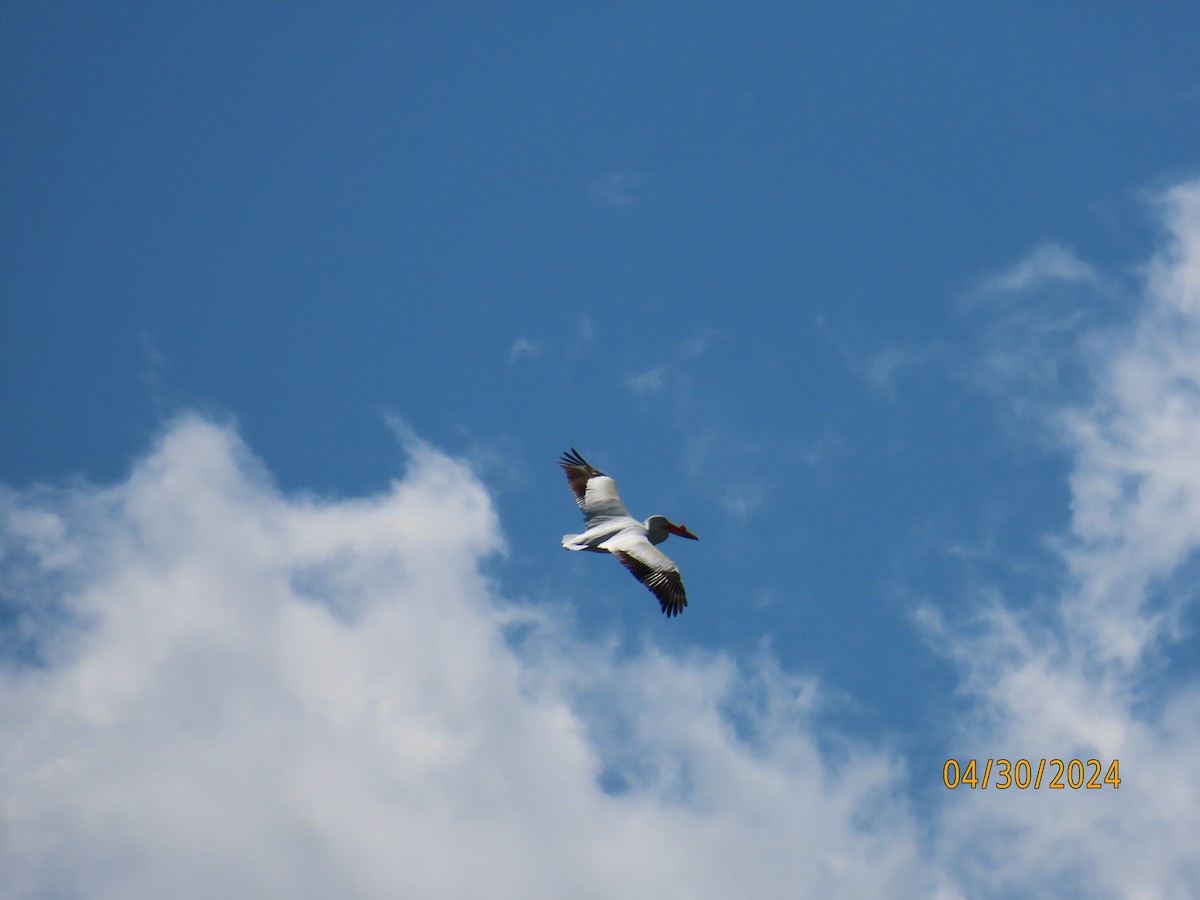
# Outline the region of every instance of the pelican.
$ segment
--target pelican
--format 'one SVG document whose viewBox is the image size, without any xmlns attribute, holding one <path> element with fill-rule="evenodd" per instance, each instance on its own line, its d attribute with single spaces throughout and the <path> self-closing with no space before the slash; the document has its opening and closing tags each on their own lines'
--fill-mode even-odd
<svg viewBox="0 0 1200 900">
<path fill-rule="evenodd" d="M 585 531 L 581 534 L 563 535 L 562 546 L 571 551 L 609 552 L 658 598 L 663 612 L 668 617 L 677 616 L 688 604 L 678 567 L 654 546 L 663 542 L 671 535 L 698 540 L 684 525 L 675 525 L 662 515 L 654 515 L 642 523 L 631 517 L 620 497 L 614 480 L 590 465 L 573 447 L 569 453 L 564 453 L 559 462 L 585 519 Z"/>
</svg>

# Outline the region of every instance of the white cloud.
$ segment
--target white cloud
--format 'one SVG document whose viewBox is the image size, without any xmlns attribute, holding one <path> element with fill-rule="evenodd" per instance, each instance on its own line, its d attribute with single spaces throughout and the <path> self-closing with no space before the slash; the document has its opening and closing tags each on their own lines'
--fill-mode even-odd
<svg viewBox="0 0 1200 900">
<path fill-rule="evenodd" d="M 901 346 L 891 343 L 878 348 L 868 350 L 840 334 L 824 315 L 817 315 L 813 321 L 814 328 L 844 362 L 847 368 L 873 389 L 880 391 L 894 401 L 899 398 L 897 388 L 902 376 L 909 375 L 931 362 L 945 356 L 947 350 L 939 340 Z"/>
<path fill-rule="evenodd" d="M 121 484 L 0 491 L 0 896 L 145 897 L 280 896 L 926 897 L 1007 896 L 1190 897 L 1200 894 L 1200 804 L 1195 747 L 1200 746 L 1200 687 L 1172 670 L 1164 649 L 1197 638 L 1182 627 L 1197 598 L 1191 579 L 1200 543 L 1200 183 L 1167 194 L 1168 246 L 1152 261 L 1136 323 L 1083 343 L 1093 394 L 1055 415 L 1072 462 L 1072 528 L 1056 541 L 1065 567 L 1059 593 L 1041 613 L 992 595 L 967 626 L 931 605 L 917 619 L 957 666 L 970 713 L 956 719 L 953 756 L 1121 760 L 1122 787 L 1097 791 L 959 791 L 910 807 L 905 785 L 941 774 L 914 770 L 888 751 L 856 744 L 821 718 L 830 696 L 818 683 L 780 671 L 769 655 L 741 664 L 722 654 L 671 655 L 650 645 L 636 652 L 571 636 L 551 614 L 506 603 L 480 569 L 504 544 L 488 494 L 468 469 L 396 426 L 412 460 L 407 474 L 378 496 L 337 500 L 284 495 L 231 430 L 194 417 L 179 420 Z"/>
<path fill-rule="evenodd" d="M 684 357 L 698 357 L 704 355 L 712 345 L 718 334 L 714 329 L 707 328 L 697 330 L 693 335 L 683 341 L 679 354 Z"/>
<path fill-rule="evenodd" d="M 978 885 L 981 893 L 1028 896 L 1042 891 L 1103 897 L 1188 897 L 1200 894 L 1200 790 L 1196 786 L 1196 747 L 1200 745 L 1200 688 L 1170 670 L 1164 651 L 1171 642 L 1197 640 L 1179 628 L 1185 610 L 1195 607 L 1197 588 L 1187 576 L 1200 546 L 1200 302 L 1200 182 L 1178 186 L 1164 197 L 1169 244 L 1150 265 L 1143 301 L 1133 328 L 1092 329 L 1078 347 L 1092 384 L 1091 397 L 1053 414 L 1071 460 L 1072 528 L 1055 542 L 1064 561 L 1064 583 L 1050 619 L 1040 619 L 992 598 L 968 638 L 927 610 L 921 618 L 958 662 L 976 714 L 963 724 L 961 756 L 1121 760 L 1120 790 L 1032 793 L 959 790 L 940 830 L 941 857 L 962 883 Z M 1034 278 L 1012 278 L 1028 287 Z"/>
<path fill-rule="evenodd" d="M 515 340 L 510 349 L 509 354 L 509 359 L 510 363 L 515 363 L 523 358 L 533 359 L 541 353 L 541 347 L 537 344 L 523 337 L 520 337 Z"/>
<path fill-rule="evenodd" d="M 869 385 L 895 398 L 897 385 L 903 375 L 907 375 L 940 356 L 944 355 L 944 347 L 931 343 L 921 346 L 903 348 L 895 345 L 888 345 L 866 358 L 864 362 L 860 362 L 852 352 L 844 349 L 843 352 L 850 360 L 852 368 L 859 371 Z"/>
<path fill-rule="evenodd" d="M 724 511 L 730 516 L 744 522 L 763 505 L 766 496 L 765 485 L 761 480 L 747 478 L 727 487 L 720 497 L 719 504 Z"/>
<path fill-rule="evenodd" d="M 883 388 L 889 388 L 893 385 L 895 374 L 906 364 L 910 362 L 910 355 L 894 345 L 889 346 L 878 352 L 869 360 L 865 368 L 865 378 L 873 385 Z"/>
<path fill-rule="evenodd" d="M 30 616 L 29 653 L 0 666 L 0 895 L 101 897 L 328 896 L 663 897 L 793 896 L 798 884 L 822 897 L 927 896 L 934 879 L 920 868 L 917 831 L 895 794 L 904 772 L 897 759 L 868 748 L 846 748 L 829 760 L 811 733 L 816 689 L 763 661 L 742 668 L 720 655 L 681 659 L 649 649 L 634 656 L 574 640 L 543 615 L 504 604 L 479 568 L 503 543 L 487 494 L 467 469 L 399 429 L 412 458 L 408 474 L 379 496 L 337 501 L 283 495 L 230 429 L 186 417 L 116 486 L 3 492 L 0 510 L 1 590 L 6 602 L 28 611 L 53 605 L 55 614 Z"/>
<path fill-rule="evenodd" d="M 658 366 L 639 374 L 626 378 L 626 385 L 636 394 L 640 396 L 645 394 L 661 392 L 665 388 L 666 382 L 666 371 L 664 367 Z"/>
<path fill-rule="evenodd" d="M 987 293 L 1014 293 L 1032 290 L 1051 282 L 1075 283 L 1095 286 L 1103 283 L 1098 273 L 1089 265 L 1078 258 L 1072 250 L 1055 243 L 1042 243 L 1026 258 L 1004 272 L 985 281 L 981 289 Z"/>
<path fill-rule="evenodd" d="M 1081 352 L 1134 305 L 1134 297 L 1123 297 L 1116 280 L 1107 278 L 1068 249 L 1054 243 L 1044 243 L 1011 268 L 982 282 L 962 299 L 962 309 L 985 313 L 989 320 L 984 347 L 971 348 L 971 368 L 980 387 L 1004 399 L 1026 424 L 1074 399 L 1066 396 L 1069 391 L 1077 391 L 1094 375 Z"/>
<path fill-rule="evenodd" d="M 1100 363 L 1096 394 L 1088 405 L 1068 410 L 1061 418 L 1064 436 L 1078 460 L 1071 478 L 1073 509 L 1071 541 L 1065 552 L 1079 586 L 1070 611 L 1090 624 L 1082 630 L 1102 659 L 1132 664 L 1162 636 L 1179 605 L 1195 601 L 1194 589 L 1170 590 L 1165 581 L 1200 548 L 1200 346 L 1200 182 L 1176 188 L 1165 196 L 1166 216 L 1171 232 L 1171 244 L 1150 263 L 1144 312 L 1131 333 L 1111 334 L 1093 350 Z M 1151 600 L 1159 602 L 1156 613 L 1146 609 Z"/>
</svg>

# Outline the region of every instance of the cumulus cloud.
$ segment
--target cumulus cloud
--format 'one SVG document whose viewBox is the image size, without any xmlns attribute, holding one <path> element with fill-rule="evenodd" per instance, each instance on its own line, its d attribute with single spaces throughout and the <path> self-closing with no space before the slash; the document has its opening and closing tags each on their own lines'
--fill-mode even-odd
<svg viewBox="0 0 1200 900">
<path fill-rule="evenodd" d="M 1101 897 L 1186 897 L 1200 892 L 1200 796 L 1195 748 L 1200 745 L 1200 690 L 1193 679 L 1170 668 L 1168 649 L 1183 641 L 1194 656 L 1197 636 L 1180 625 L 1197 599 L 1194 562 L 1200 547 L 1200 217 L 1200 183 L 1188 183 L 1168 192 L 1161 202 L 1168 231 L 1166 247 L 1152 260 L 1135 324 L 1091 335 L 1080 347 L 1093 386 L 1088 401 L 1071 403 L 1053 416 L 1071 460 L 1072 527 L 1055 541 L 1065 568 L 1058 599 L 1047 618 L 1019 612 L 1001 599 L 985 604 L 971 632 L 946 630 L 937 614 L 925 618 L 931 632 L 940 633 L 961 668 L 964 689 L 978 710 L 959 737 L 963 756 L 1121 760 L 1121 789 L 1080 793 L 957 792 L 941 832 L 945 862 L 962 880 L 1005 894 L 1029 895 L 1041 890 Z"/>
<path fill-rule="evenodd" d="M 970 711 L 945 725 L 950 756 L 1121 760 L 1119 790 L 947 791 L 933 801 L 909 800 L 906 785 L 935 778 L 885 749 L 859 744 L 823 717 L 832 695 L 817 682 L 782 671 L 767 652 L 749 661 L 715 653 L 619 648 L 577 637 L 548 611 L 507 602 L 483 572 L 505 544 L 489 495 L 470 469 L 397 426 L 410 460 L 406 474 L 376 496 L 332 499 L 282 493 L 233 429 L 193 416 L 177 420 L 119 484 L 0 489 L 0 896 L 113 898 L 245 896 L 330 897 L 938 897 L 1015 896 L 1188 897 L 1200 895 L 1200 687 L 1172 664 L 1172 651 L 1193 651 L 1200 506 L 1200 183 L 1181 185 L 1163 198 L 1166 245 L 1152 261 L 1132 326 L 1111 327 L 1080 345 L 1091 393 L 1060 403 L 1052 417 L 1071 464 L 1072 524 L 1054 540 L 1062 577 L 1035 606 L 993 592 L 959 613 L 962 597 L 922 607 L 916 621 L 959 671 L 958 693 Z"/>
<path fill-rule="evenodd" d="M 337 500 L 284 495 L 231 429 L 190 416 L 169 427 L 157 447 L 116 486 L 3 491 L 0 519 L 0 591 L 10 612 L 3 627 L 22 623 L 24 653 L 5 655 L 0 673 L 0 895 L 8 897 L 330 897 L 791 896 L 797 884 L 832 898 L 926 893 L 932 880 L 920 870 L 917 832 L 894 790 L 904 771 L 897 759 L 868 748 L 845 748 L 833 766 L 810 732 L 819 703 L 814 686 L 779 671 L 768 659 L 742 666 L 721 655 L 678 658 L 650 649 L 632 656 L 574 640 L 543 614 L 507 604 L 479 571 L 503 545 L 489 496 L 467 468 L 402 431 L 412 461 L 406 475 L 378 496 Z"/>
<path fill-rule="evenodd" d="M 1101 658 L 1136 665 L 1142 654 L 1174 629 L 1181 606 L 1195 600 L 1192 586 L 1170 584 L 1170 578 L 1200 547 L 1200 347 L 1200 183 L 1170 191 L 1163 200 L 1172 242 L 1150 265 L 1144 313 L 1132 331 L 1109 335 L 1095 350 L 1104 357 L 1095 396 L 1088 405 L 1066 411 L 1060 420 L 1063 432 L 1078 461 L 1071 479 L 1074 499 L 1071 541 L 1065 552 L 1080 586 L 1072 611 L 1102 624 L 1085 630 Z"/>
</svg>

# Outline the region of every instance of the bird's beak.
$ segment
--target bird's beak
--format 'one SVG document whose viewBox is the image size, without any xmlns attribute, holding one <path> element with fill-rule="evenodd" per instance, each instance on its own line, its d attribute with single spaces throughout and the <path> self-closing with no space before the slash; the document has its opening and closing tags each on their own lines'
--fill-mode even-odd
<svg viewBox="0 0 1200 900">
<path fill-rule="evenodd" d="M 669 530 L 674 534 L 678 536 L 695 540 L 699 538 L 688 530 L 685 525 L 671 526 Z"/>
</svg>

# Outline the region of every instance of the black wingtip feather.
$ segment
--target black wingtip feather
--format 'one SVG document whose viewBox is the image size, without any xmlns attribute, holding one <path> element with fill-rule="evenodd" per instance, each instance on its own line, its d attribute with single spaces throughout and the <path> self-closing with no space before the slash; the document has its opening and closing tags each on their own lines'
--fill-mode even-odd
<svg viewBox="0 0 1200 900">
<path fill-rule="evenodd" d="M 573 446 L 569 452 L 564 452 L 560 458 L 559 463 L 563 468 L 572 467 L 589 467 L 587 463 Z"/>
<path fill-rule="evenodd" d="M 679 615 L 688 604 L 685 590 L 677 570 L 669 573 L 655 572 L 641 560 L 626 551 L 616 550 L 612 553 L 633 575 L 640 582 L 650 590 L 660 602 L 661 610 L 668 618 Z"/>
<path fill-rule="evenodd" d="M 567 469 L 577 468 L 581 469 L 590 476 L 602 475 L 603 473 L 591 466 L 573 446 L 569 452 L 563 453 L 559 460 L 559 464 L 562 468 Z"/>
</svg>

